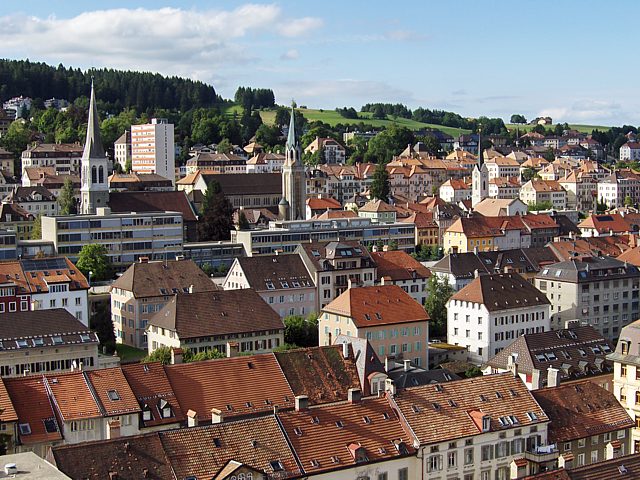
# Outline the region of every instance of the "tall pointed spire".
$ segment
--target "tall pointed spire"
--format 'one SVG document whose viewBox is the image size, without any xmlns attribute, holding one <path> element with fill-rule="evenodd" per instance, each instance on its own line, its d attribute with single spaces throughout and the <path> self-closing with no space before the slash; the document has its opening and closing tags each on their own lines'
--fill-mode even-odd
<svg viewBox="0 0 640 480">
<path fill-rule="evenodd" d="M 83 157 L 90 158 L 100 158 L 105 157 L 105 151 L 101 139 L 99 121 L 95 96 L 94 84 L 92 77 L 91 91 L 86 138 L 84 148 Z"/>
<path fill-rule="evenodd" d="M 287 139 L 286 145 L 286 149 L 295 148 L 297 144 L 296 140 L 295 127 L 295 110 L 293 104 L 291 108 L 290 122 Z"/>
<path fill-rule="evenodd" d="M 478 165 L 480 168 L 483 164 L 484 162 L 483 156 L 482 141 L 482 124 L 478 124 Z"/>
</svg>

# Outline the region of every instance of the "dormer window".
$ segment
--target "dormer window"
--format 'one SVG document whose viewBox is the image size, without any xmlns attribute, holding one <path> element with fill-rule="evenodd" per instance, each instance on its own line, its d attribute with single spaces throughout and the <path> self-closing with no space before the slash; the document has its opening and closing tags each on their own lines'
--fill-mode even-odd
<svg viewBox="0 0 640 480">
<path fill-rule="evenodd" d="M 539 418 L 538 417 L 535 412 L 531 411 L 528 411 L 526 415 L 530 421 L 535 421 Z"/>
<path fill-rule="evenodd" d="M 84 343 L 92 341 L 90 335 L 86 334 L 81 334 L 80 336 L 80 340 Z"/>
<path fill-rule="evenodd" d="M 169 418 L 173 416 L 171 407 L 167 401 L 163 399 L 161 399 L 158 404 L 158 408 L 160 412 L 162 418 Z"/>
<path fill-rule="evenodd" d="M 61 336 L 54 336 L 52 339 L 54 344 L 57 345 L 59 345 L 63 343 L 63 340 Z"/>
<path fill-rule="evenodd" d="M 489 416 L 483 416 L 482 419 L 482 430 L 483 432 L 487 432 L 490 431 L 491 423 L 491 417 Z"/>
<path fill-rule="evenodd" d="M 19 430 L 21 435 L 29 435 L 33 432 L 31 432 L 31 428 L 29 423 L 21 423 L 23 424 L 19 424 Z"/>
<path fill-rule="evenodd" d="M 142 417 L 143 421 L 151 421 L 152 419 L 152 413 L 150 407 L 146 404 L 144 405 L 143 406 L 142 413 Z"/>
<path fill-rule="evenodd" d="M 113 390 L 108 390 L 107 393 L 109 400 L 113 401 L 117 401 L 121 399 L 119 394 L 118 393 L 115 389 L 111 389 Z"/>
<path fill-rule="evenodd" d="M 27 340 L 26 340 L 20 339 L 22 340 L 17 340 L 16 343 L 18 348 L 27 348 L 28 346 Z"/>
</svg>

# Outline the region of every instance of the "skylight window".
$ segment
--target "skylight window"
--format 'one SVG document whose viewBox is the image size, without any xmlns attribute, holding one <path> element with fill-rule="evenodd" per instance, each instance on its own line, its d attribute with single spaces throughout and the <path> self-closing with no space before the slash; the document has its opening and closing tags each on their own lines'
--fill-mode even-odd
<svg viewBox="0 0 640 480">
<path fill-rule="evenodd" d="M 530 421 L 534 421 L 538 419 L 538 417 L 535 412 L 531 411 L 528 411 L 526 415 Z"/>
<path fill-rule="evenodd" d="M 274 460 L 269 462 L 273 472 L 279 472 L 284 470 L 284 468 L 280 460 Z"/>
<path fill-rule="evenodd" d="M 547 354 L 546 352 L 546 357 L 549 361 L 553 361 L 557 360 L 557 358 L 554 352 L 548 352 Z"/>
<path fill-rule="evenodd" d="M 82 334 L 81 333 L 80 338 L 83 343 L 90 342 L 91 340 L 91 339 L 90 335 L 86 334 Z"/>
<path fill-rule="evenodd" d="M 40 346 L 44 346 L 44 342 L 43 338 L 36 338 L 32 340 L 34 341 L 33 342 L 34 346 L 38 347 Z"/>
<path fill-rule="evenodd" d="M 363 421 L 365 424 L 369 424 L 371 423 L 371 419 L 367 416 L 363 416 Z"/>
<path fill-rule="evenodd" d="M 298 427 L 295 427 L 294 429 L 294 433 L 298 436 L 302 436 L 303 434 L 302 429 Z"/>
<path fill-rule="evenodd" d="M 119 393 L 114 389 L 107 391 L 108 398 L 112 401 L 117 401 L 121 399 Z"/>
<path fill-rule="evenodd" d="M 273 283 L 269 281 L 267 283 L 266 281 L 266 286 L 268 290 L 275 290 L 275 287 Z"/>
<path fill-rule="evenodd" d="M 54 418 L 50 418 L 43 420 L 44 425 L 47 433 L 54 433 L 58 431 L 58 428 Z"/>
<path fill-rule="evenodd" d="M 24 340 L 20 339 L 22 340 L 17 340 L 16 343 L 19 349 L 20 348 L 24 348 L 28 347 L 28 344 L 26 340 Z"/>
<path fill-rule="evenodd" d="M 341 428 L 345 427 L 344 426 L 343 422 L 340 420 L 339 420 L 335 422 L 336 427 Z"/>
<path fill-rule="evenodd" d="M 30 435 L 31 433 L 31 428 L 29 423 L 21 423 L 23 424 L 19 424 L 19 430 L 21 435 Z"/>
</svg>

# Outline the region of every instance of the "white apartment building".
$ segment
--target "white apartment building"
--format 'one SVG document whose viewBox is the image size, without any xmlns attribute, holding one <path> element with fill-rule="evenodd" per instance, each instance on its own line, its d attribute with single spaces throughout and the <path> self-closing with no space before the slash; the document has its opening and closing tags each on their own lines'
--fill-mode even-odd
<svg viewBox="0 0 640 480">
<path fill-rule="evenodd" d="M 557 181 L 553 180 L 530 180 L 521 187 L 520 194 L 520 199 L 527 204 L 539 204 L 545 202 L 549 202 L 553 209 L 562 210 L 566 210 L 567 198 L 567 193 Z"/>
<path fill-rule="evenodd" d="M 83 246 L 90 243 L 105 245 L 108 256 L 116 268 L 127 267 L 141 257 L 147 257 L 152 260 L 161 260 L 174 257 L 182 252 L 183 238 L 183 218 L 181 212 L 172 212 L 126 213 L 112 214 L 109 208 L 98 208 L 96 214 L 49 217 L 42 217 L 42 239 L 52 241 L 59 255 L 65 255 L 75 262 Z"/>
<path fill-rule="evenodd" d="M 471 185 L 462 180 L 453 178 L 448 180 L 439 187 L 439 197 L 444 201 L 448 203 L 457 203 L 463 200 L 469 199 L 471 196 Z"/>
<path fill-rule="evenodd" d="M 520 171 L 520 164 L 516 159 L 509 157 L 493 157 L 485 161 L 489 174 L 489 179 L 501 178 L 519 177 Z"/>
<path fill-rule="evenodd" d="M 620 161 L 633 161 L 640 160 L 640 143 L 634 142 L 628 142 L 620 147 L 619 151 L 619 155 Z"/>
<path fill-rule="evenodd" d="M 33 167 L 53 167 L 55 174 L 79 174 L 80 170 L 81 159 L 83 152 L 83 147 L 80 143 L 64 144 L 59 144 L 38 143 L 29 146 L 22 153 L 21 157 L 22 173 L 24 173 L 26 168 Z"/>
<path fill-rule="evenodd" d="M 626 197 L 630 197 L 634 203 L 640 202 L 640 176 L 630 170 L 618 170 L 613 172 L 607 177 L 600 181 L 598 184 L 597 192 L 598 200 L 604 202 L 609 208 L 613 208 L 623 206 Z"/>
<path fill-rule="evenodd" d="M 132 151 L 131 136 L 131 132 L 127 129 L 114 143 L 114 159 L 122 168 L 124 171 L 128 160 L 131 160 Z"/>
<path fill-rule="evenodd" d="M 479 275 L 469 284 L 453 295 L 447 303 L 447 329 L 448 343 L 465 346 L 469 353 L 468 360 L 477 364 L 485 363 L 497 353 L 508 345 L 516 338 L 523 334 L 544 332 L 550 330 L 550 304 L 544 294 L 517 273 L 501 273 L 503 274 Z"/>
<path fill-rule="evenodd" d="M 132 125 L 131 130 L 131 147 L 132 171 L 138 173 L 154 173 L 169 179 L 175 184 L 175 157 L 174 134 L 174 125 L 167 122 L 167 119 L 161 119 L 153 118 L 150 124 L 136 125 Z"/>
</svg>

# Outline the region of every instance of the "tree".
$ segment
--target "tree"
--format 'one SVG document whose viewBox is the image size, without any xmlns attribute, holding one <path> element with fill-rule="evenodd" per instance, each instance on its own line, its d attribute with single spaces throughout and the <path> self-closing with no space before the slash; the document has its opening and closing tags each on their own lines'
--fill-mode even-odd
<svg viewBox="0 0 640 480">
<path fill-rule="evenodd" d="M 446 338 L 447 332 L 446 328 L 447 322 L 447 310 L 446 306 L 447 302 L 454 292 L 453 289 L 446 278 L 441 278 L 435 274 L 430 277 L 426 288 L 428 295 L 425 304 L 425 308 L 429 315 L 430 319 L 430 331 L 432 337 L 442 337 Z"/>
<path fill-rule="evenodd" d="M 633 198 L 632 200 L 631 196 L 627 195 L 624 200 L 624 205 L 627 207 L 633 207 L 634 205 Z"/>
<path fill-rule="evenodd" d="M 111 279 L 112 274 L 112 267 L 109 259 L 107 255 L 107 250 L 104 245 L 96 244 L 85 244 L 80 251 L 76 265 L 83 274 L 88 277 L 90 270 L 92 279 L 98 281 Z"/>
<path fill-rule="evenodd" d="M 398 249 L 398 244 L 397 240 L 393 239 L 389 244 L 388 250 L 391 251 L 397 251 Z"/>
<path fill-rule="evenodd" d="M 416 139 L 421 142 L 429 154 L 435 156 L 439 154 L 441 150 L 441 146 L 436 137 L 432 135 L 427 135 Z"/>
<path fill-rule="evenodd" d="M 38 214 L 34 221 L 32 229 L 30 233 L 30 239 L 33 240 L 39 240 L 41 239 L 42 231 L 41 220 L 42 222 L 42 214 Z"/>
<path fill-rule="evenodd" d="M 73 181 L 69 178 L 66 178 L 63 185 L 58 198 L 58 202 L 61 215 L 68 215 L 77 213 L 76 203 L 74 195 Z"/>
<path fill-rule="evenodd" d="M 379 163 L 376 168 L 370 190 L 371 197 L 374 199 L 379 199 L 387 202 L 390 194 L 390 186 L 389 175 L 387 171 L 384 163 Z"/>
<path fill-rule="evenodd" d="M 471 378 L 481 376 L 483 375 L 482 370 L 477 366 L 472 366 L 466 370 L 464 374 L 466 378 Z"/>
<path fill-rule="evenodd" d="M 163 365 L 167 365 L 171 363 L 171 347 L 165 346 L 157 349 L 152 352 L 146 356 L 141 360 L 142 363 L 159 362 L 163 364 Z"/>
<path fill-rule="evenodd" d="M 216 147 L 217 153 L 223 154 L 221 153 L 229 153 L 233 150 L 233 145 L 231 143 L 228 138 L 223 138 L 217 145 L 217 149 Z"/>
<path fill-rule="evenodd" d="M 132 170 L 132 158 L 129 156 L 126 160 L 124 169 L 125 173 L 130 173 Z"/>
<path fill-rule="evenodd" d="M 216 349 L 213 349 L 200 352 L 195 352 L 190 349 L 185 349 L 183 352 L 183 362 L 186 363 L 216 359 L 222 358 L 226 358 L 226 355 Z"/>
<path fill-rule="evenodd" d="M 525 124 L 528 122 L 527 121 L 524 115 L 518 114 L 512 114 L 510 118 L 510 123 L 513 124 Z"/>
<path fill-rule="evenodd" d="M 247 218 L 244 212 L 245 211 L 240 211 L 238 218 L 238 226 L 239 230 L 249 230 L 250 226 Z"/>
<path fill-rule="evenodd" d="M 538 176 L 538 172 L 534 169 L 530 167 L 526 167 L 522 172 L 521 176 L 523 181 L 526 182 Z"/>
<path fill-rule="evenodd" d="M 202 217 L 198 225 L 199 240 L 204 241 L 209 241 L 228 240 L 230 237 L 230 233 L 234 226 L 232 215 L 233 215 L 233 208 L 231 204 L 221 191 L 220 185 L 216 180 L 212 180 L 209 184 L 202 203 Z"/>
<path fill-rule="evenodd" d="M 550 146 L 544 154 L 543 153 L 543 158 L 548 161 L 551 162 L 555 161 L 555 152 L 553 148 L 551 147 Z"/>
<path fill-rule="evenodd" d="M 549 201 L 544 201 L 540 202 L 529 202 L 528 205 L 528 210 L 531 211 L 539 211 L 550 210 L 553 208 L 553 204 Z"/>
<path fill-rule="evenodd" d="M 318 318 L 316 314 L 311 314 L 306 317 L 295 315 L 285 317 L 283 321 L 285 328 L 284 335 L 285 343 L 295 345 L 301 347 L 309 347 L 318 345 Z"/>
<path fill-rule="evenodd" d="M 604 199 L 602 199 L 596 203 L 596 212 L 599 214 L 604 213 L 607 211 L 608 207 Z"/>
<path fill-rule="evenodd" d="M 109 302 L 96 302 L 95 307 L 95 312 L 90 316 L 89 327 L 97 333 L 101 346 L 106 347 L 107 354 L 112 354 L 115 350 L 115 345 L 116 341 L 112 322 Z"/>
</svg>

